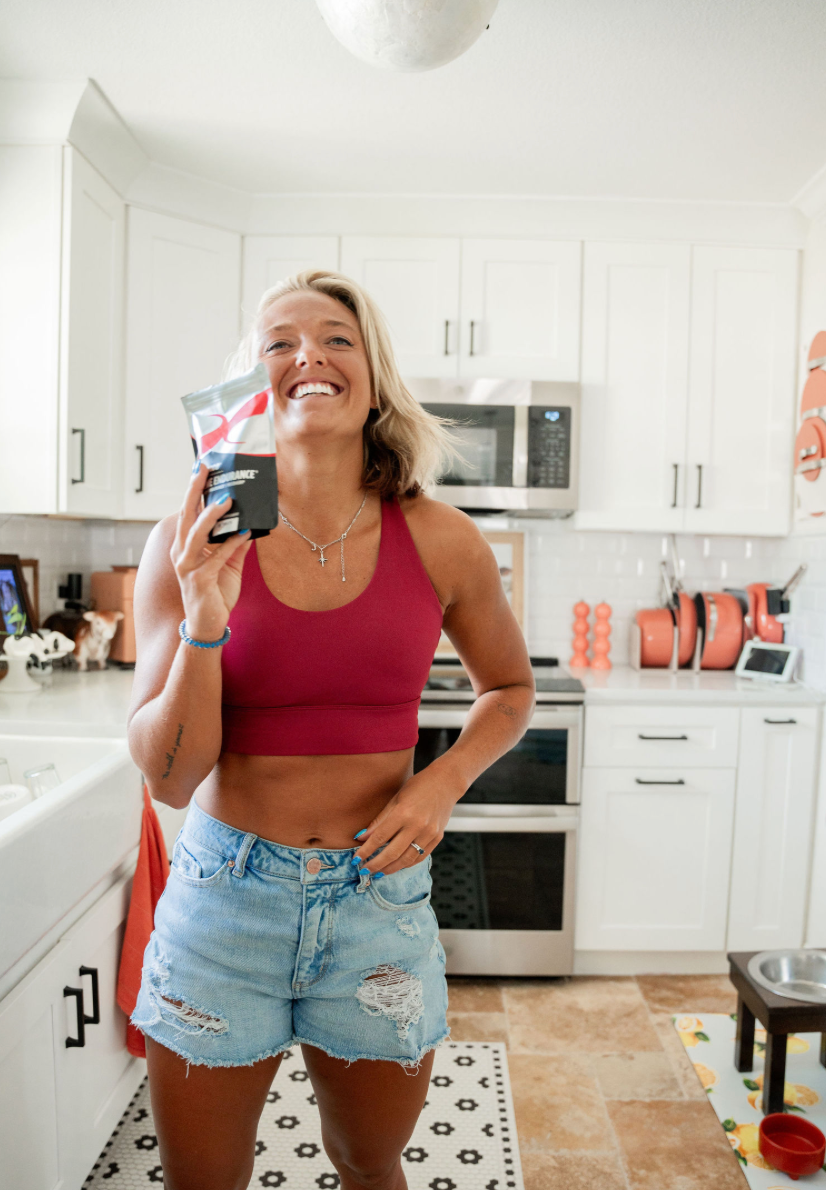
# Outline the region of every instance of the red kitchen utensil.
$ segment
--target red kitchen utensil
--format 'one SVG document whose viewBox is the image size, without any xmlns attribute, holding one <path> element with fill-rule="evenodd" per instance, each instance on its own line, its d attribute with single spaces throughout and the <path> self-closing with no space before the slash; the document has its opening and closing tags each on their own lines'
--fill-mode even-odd
<svg viewBox="0 0 826 1190">
<path fill-rule="evenodd" d="M 691 660 L 695 649 L 697 629 L 697 612 L 695 603 L 685 592 L 681 591 L 678 593 L 679 603 L 679 609 L 677 613 L 680 636 L 680 641 L 678 662 L 680 666 L 687 665 Z"/>
<path fill-rule="evenodd" d="M 636 614 L 636 620 L 641 632 L 641 665 L 646 668 L 650 667 L 667 668 L 672 657 L 675 620 L 675 614 L 672 608 L 641 609 Z"/>
<path fill-rule="evenodd" d="M 759 1129 L 759 1151 L 768 1163 L 794 1180 L 815 1173 L 822 1168 L 826 1157 L 826 1136 L 812 1123 L 798 1116 L 784 1113 L 771 1113 L 762 1119 Z"/>
<path fill-rule="evenodd" d="M 811 410 L 822 409 L 826 404 L 826 370 L 818 366 L 809 372 L 801 394 L 800 411 L 802 415 Z"/>
<path fill-rule="evenodd" d="M 703 632 L 703 649 L 701 663 L 702 669 L 732 669 L 737 661 L 744 642 L 744 615 L 738 599 L 728 592 L 696 593 L 694 600 L 697 612 L 697 625 Z"/>
<path fill-rule="evenodd" d="M 766 583 L 754 583 L 748 585 L 746 589 L 749 597 L 749 605 L 754 635 L 759 639 L 768 643 L 783 643 L 784 637 L 784 625 L 768 612 L 767 591 L 773 585 Z"/>
<path fill-rule="evenodd" d="M 820 331 L 815 335 L 809 350 L 808 359 L 808 363 L 810 368 L 818 366 L 823 367 L 826 363 L 826 331 Z"/>
<path fill-rule="evenodd" d="M 796 438 L 794 464 L 796 474 L 802 474 L 807 481 L 814 482 L 819 478 L 824 466 L 823 461 L 826 456 L 826 424 L 818 417 L 812 417 L 802 422 Z"/>
</svg>

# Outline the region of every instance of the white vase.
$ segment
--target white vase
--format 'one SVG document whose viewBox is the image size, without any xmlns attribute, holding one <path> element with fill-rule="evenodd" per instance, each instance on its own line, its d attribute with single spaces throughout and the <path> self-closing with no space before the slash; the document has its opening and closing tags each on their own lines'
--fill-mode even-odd
<svg viewBox="0 0 826 1190">
<path fill-rule="evenodd" d="M 0 683 L 0 694 L 31 694 L 42 691 L 42 685 L 30 677 L 27 671 L 28 657 L 14 657 L 4 653 L 3 657 L 7 666 L 6 676 Z"/>
</svg>

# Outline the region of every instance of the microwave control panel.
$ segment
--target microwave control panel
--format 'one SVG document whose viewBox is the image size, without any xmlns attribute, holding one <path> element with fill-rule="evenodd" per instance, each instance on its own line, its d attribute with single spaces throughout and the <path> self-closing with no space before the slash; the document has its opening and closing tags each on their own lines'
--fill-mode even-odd
<svg viewBox="0 0 826 1190">
<path fill-rule="evenodd" d="M 572 441 L 572 419 L 571 408 L 566 406 L 550 407 L 532 405 L 529 409 L 528 444 L 528 469 L 527 482 L 529 487 L 568 489 L 570 485 L 570 464 Z"/>
</svg>

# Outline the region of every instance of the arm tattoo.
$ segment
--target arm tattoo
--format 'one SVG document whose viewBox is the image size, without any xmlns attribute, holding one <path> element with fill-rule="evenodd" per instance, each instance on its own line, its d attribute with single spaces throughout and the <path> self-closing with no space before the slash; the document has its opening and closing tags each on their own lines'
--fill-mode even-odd
<svg viewBox="0 0 826 1190">
<path fill-rule="evenodd" d="M 517 716 L 517 711 L 511 706 L 500 701 L 497 705 L 497 710 L 504 715 L 513 718 Z"/>
<path fill-rule="evenodd" d="M 179 723 L 176 739 L 171 752 L 166 752 L 166 770 L 162 775 L 162 779 L 166 779 L 169 775 L 177 752 L 180 745 L 183 729 L 183 724 Z"/>
</svg>

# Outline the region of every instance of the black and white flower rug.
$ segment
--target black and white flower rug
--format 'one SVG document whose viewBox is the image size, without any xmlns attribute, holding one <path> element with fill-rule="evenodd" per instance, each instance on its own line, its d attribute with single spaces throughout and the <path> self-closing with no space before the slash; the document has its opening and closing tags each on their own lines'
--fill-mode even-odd
<svg viewBox="0 0 826 1190">
<path fill-rule="evenodd" d="M 402 1160 L 410 1190 L 524 1190 L 505 1049 L 503 1044 L 446 1042 L 437 1049 L 427 1101 Z M 322 1148 L 318 1112 L 300 1049 L 288 1050 L 273 1086 L 259 1127 L 255 1165 L 250 1187 L 283 1187 L 287 1190 L 334 1190 L 341 1184 Z M 147 1082 L 142 1084 L 85 1184 L 84 1190 L 139 1190 L 164 1183 L 149 1101 Z"/>
</svg>

